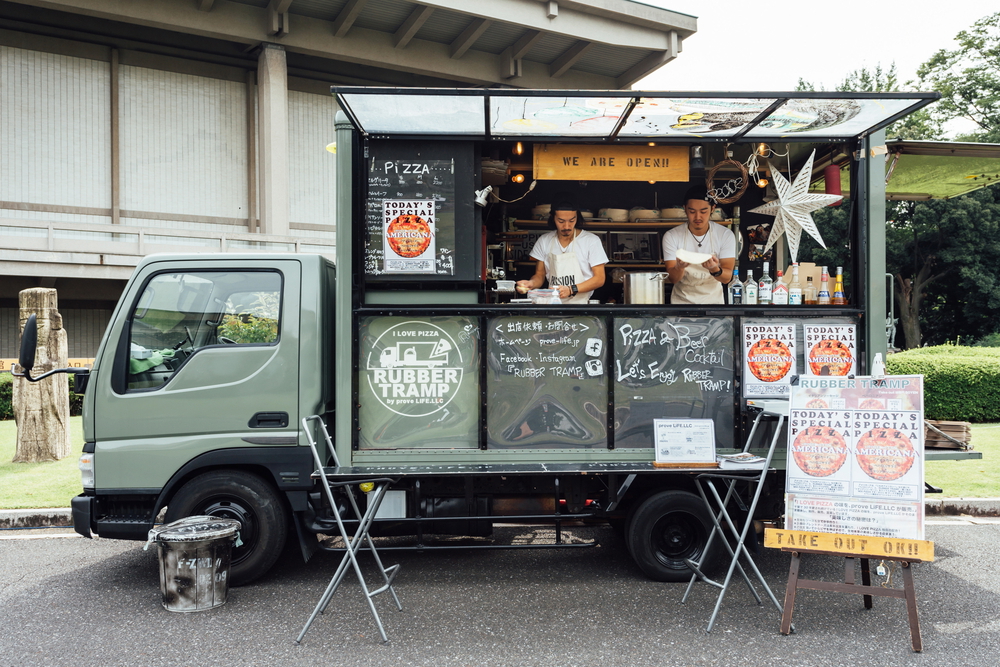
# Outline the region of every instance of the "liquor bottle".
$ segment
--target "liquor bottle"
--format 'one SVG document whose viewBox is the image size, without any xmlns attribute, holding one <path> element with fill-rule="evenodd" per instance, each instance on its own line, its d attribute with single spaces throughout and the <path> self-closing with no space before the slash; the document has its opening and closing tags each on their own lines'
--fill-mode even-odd
<svg viewBox="0 0 1000 667">
<path fill-rule="evenodd" d="M 831 299 L 831 303 L 834 305 L 847 305 L 847 300 L 844 289 L 842 267 L 838 266 L 836 276 L 833 293 Z"/>
<path fill-rule="evenodd" d="M 769 262 L 765 261 L 763 265 L 763 273 L 758 283 L 757 300 L 760 305 L 770 305 L 772 300 L 772 295 L 773 281 L 769 274 Z"/>
<path fill-rule="evenodd" d="M 774 283 L 772 289 L 772 305 L 788 305 L 789 301 L 789 290 L 788 286 L 783 279 L 783 272 L 779 269 L 777 272 L 777 279 Z"/>
<path fill-rule="evenodd" d="M 802 286 L 799 280 L 799 268 L 798 263 L 792 263 L 792 278 L 788 288 L 788 301 L 789 305 L 802 305 L 803 301 L 803 293 Z"/>
<path fill-rule="evenodd" d="M 817 305 L 817 290 L 815 285 L 813 282 L 813 278 L 810 274 L 807 278 L 806 286 L 803 290 L 803 301 L 804 305 L 812 306 Z"/>
<path fill-rule="evenodd" d="M 729 304 L 742 304 L 743 300 L 743 285 L 739 278 L 739 269 L 734 267 L 732 278 L 728 286 Z"/>
<path fill-rule="evenodd" d="M 758 286 L 754 279 L 752 270 L 747 270 L 747 279 L 743 286 L 743 296 L 744 304 L 755 305 L 758 303 Z"/>
<path fill-rule="evenodd" d="M 829 276 L 828 267 L 822 266 L 821 283 L 818 294 L 817 301 L 817 305 L 829 305 L 831 301 L 829 287 Z"/>
</svg>

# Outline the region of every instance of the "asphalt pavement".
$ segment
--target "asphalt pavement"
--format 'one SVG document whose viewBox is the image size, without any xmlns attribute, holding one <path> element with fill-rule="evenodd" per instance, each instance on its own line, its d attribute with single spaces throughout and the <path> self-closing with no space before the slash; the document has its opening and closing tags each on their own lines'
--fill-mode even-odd
<svg viewBox="0 0 1000 667">
<path fill-rule="evenodd" d="M 156 548 L 144 552 L 140 543 L 78 538 L 62 528 L 4 532 L 0 539 L 0 666 L 221 665 L 375 665 L 395 667 L 414 665 L 792 665 L 834 667 L 842 665 L 992 665 L 1000 652 L 1000 519 L 965 517 L 928 520 L 927 538 L 936 542 L 936 562 L 916 565 L 914 573 L 925 652 L 912 654 L 904 604 L 899 600 L 876 598 L 873 610 L 864 610 L 859 596 L 800 590 L 795 610 L 795 634 L 779 634 L 779 613 L 771 606 L 758 606 L 742 583 L 731 588 L 712 634 L 705 633 L 716 590 L 699 583 L 687 604 L 680 604 L 685 585 L 650 582 L 635 568 L 617 534 L 608 526 L 566 528 L 571 541 L 597 540 L 599 546 L 563 550 L 396 552 L 384 554 L 386 562 L 402 564 L 396 587 L 405 609 L 397 611 L 387 596 L 376 598 L 390 641 L 383 646 L 353 576 L 349 578 L 299 646 L 294 641 L 337 565 L 337 556 L 322 552 L 305 565 L 295 553 L 287 553 L 269 575 L 255 585 L 230 589 L 228 603 L 215 609 L 187 614 L 166 611 L 161 605 Z M 790 556 L 767 548 L 755 559 L 778 598 L 783 599 Z M 841 580 L 844 560 L 832 557 L 804 557 L 802 577 Z M 497 542 L 530 544 L 551 536 L 546 528 L 512 526 L 497 529 Z"/>
</svg>

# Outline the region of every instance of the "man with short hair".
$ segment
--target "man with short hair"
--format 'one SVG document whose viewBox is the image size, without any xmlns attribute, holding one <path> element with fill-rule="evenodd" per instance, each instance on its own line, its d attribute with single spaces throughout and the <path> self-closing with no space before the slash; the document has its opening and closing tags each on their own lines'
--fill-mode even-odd
<svg viewBox="0 0 1000 667">
<path fill-rule="evenodd" d="M 710 198 L 705 185 L 695 185 L 686 192 L 684 206 L 687 222 L 665 233 L 662 240 L 663 256 L 670 281 L 673 285 L 670 304 L 724 304 L 724 293 L 723 286 L 731 280 L 735 263 L 736 247 L 734 234 L 723 226 L 710 221 L 715 208 L 715 202 Z M 710 255 L 709 259 L 699 264 L 690 264 L 677 258 L 679 248 L 688 252 Z"/>
</svg>

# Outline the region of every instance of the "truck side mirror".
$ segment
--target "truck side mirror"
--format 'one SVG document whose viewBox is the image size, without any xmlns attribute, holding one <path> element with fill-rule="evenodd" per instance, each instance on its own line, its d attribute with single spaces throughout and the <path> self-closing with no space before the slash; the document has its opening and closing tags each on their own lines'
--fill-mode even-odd
<svg viewBox="0 0 1000 667">
<path fill-rule="evenodd" d="M 35 363 L 37 343 L 37 328 L 36 315 L 32 313 L 26 321 L 21 341 L 18 364 L 21 372 L 13 372 L 14 376 L 23 377 L 32 383 L 57 373 L 73 373 L 75 377 L 75 393 L 83 394 L 89 381 L 89 369 L 83 368 L 73 368 L 55 369 L 36 377 L 31 377 L 31 372 Z"/>
<path fill-rule="evenodd" d="M 36 315 L 31 313 L 26 322 L 22 336 L 18 362 L 24 372 L 30 372 L 33 368 L 35 360 L 37 341 L 37 330 Z"/>
</svg>

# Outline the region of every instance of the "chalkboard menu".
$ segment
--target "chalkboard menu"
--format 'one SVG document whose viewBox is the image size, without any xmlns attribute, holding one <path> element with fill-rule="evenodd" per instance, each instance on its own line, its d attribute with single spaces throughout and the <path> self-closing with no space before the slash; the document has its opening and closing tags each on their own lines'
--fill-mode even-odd
<svg viewBox="0 0 1000 667">
<path fill-rule="evenodd" d="M 361 318 L 359 322 L 359 447 L 364 449 L 429 448 L 477 448 L 479 439 L 479 331 L 477 318 L 457 316 L 428 317 L 417 320 L 408 317 L 377 316 Z"/>
<path fill-rule="evenodd" d="M 479 247 L 477 217 L 474 203 L 475 169 L 472 144 L 467 142 L 407 142 L 386 140 L 369 142 L 366 159 L 367 172 L 362 262 L 366 279 L 372 281 L 474 280 L 480 275 L 481 253 L 467 251 Z"/>
<path fill-rule="evenodd" d="M 660 418 L 704 418 L 714 420 L 716 444 L 719 448 L 734 448 L 735 391 L 734 336 L 733 320 L 729 318 L 644 317 L 640 318 L 614 318 L 614 366 L 611 370 L 615 383 L 615 448 L 653 447 L 653 420 Z"/>
<path fill-rule="evenodd" d="M 606 413 L 607 409 L 606 327 L 603 320 L 596 317 L 522 316 L 504 316 L 490 319 L 487 326 L 488 346 L 487 406 L 488 448 L 532 447 L 536 448 L 571 447 L 607 447 Z"/>
</svg>

